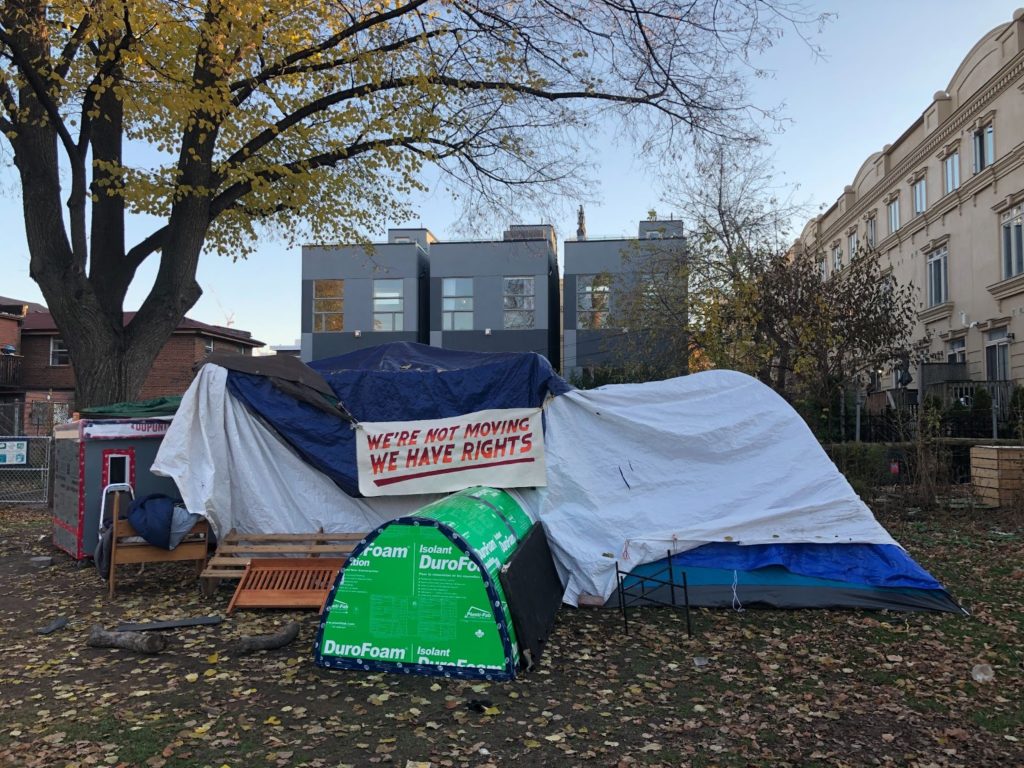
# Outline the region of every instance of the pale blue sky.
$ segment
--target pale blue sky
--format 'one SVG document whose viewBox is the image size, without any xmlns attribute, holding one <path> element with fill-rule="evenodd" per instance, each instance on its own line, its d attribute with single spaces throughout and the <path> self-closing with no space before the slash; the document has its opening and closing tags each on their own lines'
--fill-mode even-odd
<svg viewBox="0 0 1024 768">
<path fill-rule="evenodd" d="M 934 92 L 945 88 L 964 56 L 985 33 L 1011 19 L 1015 4 L 992 0 L 837 0 L 811 3 L 815 9 L 839 14 L 819 37 L 827 58 L 818 61 L 793 34 L 784 38 L 760 62 L 775 73 L 773 78 L 754 82 L 754 102 L 765 105 L 784 104 L 789 123 L 784 133 L 772 139 L 775 163 L 786 182 L 800 185 L 796 196 L 816 206 L 832 204 L 869 154 L 896 139 L 928 106 Z M 204 295 L 188 316 L 220 325 L 233 313 L 235 326 L 270 344 L 290 344 L 299 337 L 301 248 L 268 241 L 245 262 L 205 255 L 198 273 Z M 644 161 L 624 146 L 606 143 L 598 159 L 599 201 L 585 206 L 589 236 L 635 235 L 638 221 L 652 208 L 666 215 L 673 209 L 644 171 Z M 32 301 L 43 301 L 38 288 L 28 275 L 28 261 L 16 175 L 8 168 L 0 177 L 0 228 L 7 233 L 0 294 Z M 456 209 L 441 192 L 425 196 L 419 203 L 420 216 L 405 226 L 424 224 L 440 238 L 465 236 L 455 226 Z M 125 309 L 136 309 L 156 272 L 148 266 L 141 269 Z M 576 215 L 568 214 L 553 222 L 560 240 L 575 237 Z M 501 227 L 496 223 L 494 230 L 472 233 L 477 238 L 500 237 Z"/>
</svg>

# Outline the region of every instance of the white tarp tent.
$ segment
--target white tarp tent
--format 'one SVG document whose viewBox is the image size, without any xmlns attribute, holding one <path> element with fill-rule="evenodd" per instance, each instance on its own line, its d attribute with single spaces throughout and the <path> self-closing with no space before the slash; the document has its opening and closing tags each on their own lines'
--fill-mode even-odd
<svg viewBox="0 0 1024 768">
<path fill-rule="evenodd" d="M 546 403 L 547 488 L 518 490 L 525 509 L 544 524 L 565 587 L 565 603 L 576 604 L 581 593 L 607 598 L 615 589 L 615 561 L 625 570 L 712 542 L 736 542 L 741 544 L 840 543 L 896 544 L 830 461 L 802 419 L 773 391 L 746 375 L 729 371 L 713 371 L 665 381 L 569 391 Z M 306 462 L 226 390 L 227 370 L 208 363 L 185 395 L 152 469 L 174 479 L 189 510 L 208 516 L 219 535 L 232 528 L 247 532 L 368 531 L 381 522 L 412 512 L 435 496 L 352 498 Z"/>
</svg>

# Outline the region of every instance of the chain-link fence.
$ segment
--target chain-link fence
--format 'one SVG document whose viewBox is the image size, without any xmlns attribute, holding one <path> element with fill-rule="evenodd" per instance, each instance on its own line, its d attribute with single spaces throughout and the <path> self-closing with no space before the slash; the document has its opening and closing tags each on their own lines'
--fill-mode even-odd
<svg viewBox="0 0 1024 768">
<path fill-rule="evenodd" d="M 53 443 L 52 436 L 55 426 L 72 420 L 73 404 L 65 402 L 44 401 L 32 402 L 11 401 L 0 403 L 0 503 L 47 504 L 52 490 Z"/>
<path fill-rule="evenodd" d="M 52 438 L 48 436 L 0 435 L 0 503 L 48 503 L 49 496 Z"/>
</svg>

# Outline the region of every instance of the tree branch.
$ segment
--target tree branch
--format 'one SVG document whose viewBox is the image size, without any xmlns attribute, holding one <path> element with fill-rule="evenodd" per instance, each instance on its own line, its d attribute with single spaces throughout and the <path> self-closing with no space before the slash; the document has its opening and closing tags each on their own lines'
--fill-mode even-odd
<svg viewBox="0 0 1024 768">
<path fill-rule="evenodd" d="M 164 225 L 153 232 L 129 250 L 126 255 L 125 259 L 127 267 L 133 270 L 137 269 L 147 258 L 161 248 L 168 232 L 168 226 Z"/>
<path fill-rule="evenodd" d="M 53 70 L 58 75 L 62 78 L 65 78 L 91 24 L 91 18 L 88 12 L 87 12 L 71 36 L 58 58 Z"/>
<path fill-rule="evenodd" d="M 10 122 L 4 121 L 4 131 L 14 130 L 14 124 L 18 119 L 18 105 L 10 86 L 0 72 L 0 102 L 10 119 Z"/>
<path fill-rule="evenodd" d="M 252 191 L 254 181 L 258 180 L 271 183 L 298 172 L 308 173 L 326 167 L 332 167 L 341 161 L 349 159 L 367 152 L 395 146 L 406 146 L 417 141 L 417 137 L 401 136 L 356 143 L 334 150 L 276 166 L 254 174 L 253 179 L 233 184 L 215 196 L 211 202 L 209 219 L 211 222 L 226 210 L 235 205 L 239 200 Z"/>
<path fill-rule="evenodd" d="M 395 53 L 413 44 L 417 44 L 423 40 L 428 40 L 452 34 L 452 29 L 437 29 L 413 36 L 376 48 L 371 51 L 361 51 L 357 56 L 346 56 L 323 62 L 312 64 L 298 64 L 284 68 L 280 72 L 276 73 L 275 77 L 291 76 L 301 74 L 311 74 L 339 68 L 351 64 L 356 60 L 368 55 L 375 56 L 388 53 Z M 241 103 L 237 99 L 233 99 L 233 104 L 237 105 Z"/>
<path fill-rule="evenodd" d="M 82 103 L 80 120 L 81 124 L 78 146 L 83 153 L 87 150 L 90 141 L 93 121 L 90 115 L 96 103 L 104 79 L 114 73 L 116 69 L 120 67 L 122 54 L 128 49 L 135 40 L 131 24 L 128 10 L 126 5 L 123 17 L 125 32 L 115 46 L 111 56 L 97 71 L 90 83 L 89 87 L 85 89 L 85 97 Z"/>
<path fill-rule="evenodd" d="M 397 6 L 389 12 L 370 17 L 339 32 L 318 44 L 293 53 L 280 62 L 265 69 L 253 77 L 231 84 L 230 91 L 238 91 L 232 102 L 237 106 L 244 102 L 254 90 L 271 79 L 280 75 L 290 66 L 333 48 L 343 41 L 375 26 L 401 17 L 423 5 L 429 0 L 413 0 L 407 4 Z"/>
<path fill-rule="evenodd" d="M 50 97 L 38 72 L 24 54 L 6 29 L 0 26 L 0 41 L 8 47 L 15 63 L 30 86 L 34 95 L 44 109 L 65 148 L 73 167 L 81 162 L 81 157 L 75 143 L 61 117 L 59 110 Z"/>
<path fill-rule="evenodd" d="M 461 91 L 479 91 L 512 92 L 531 96 L 552 102 L 579 99 L 637 105 L 648 105 L 684 121 L 688 119 L 661 104 L 650 104 L 647 97 L 584 90 L 548 91 L 534 86 L 504 81 L 476 80 L 439 75 L 423 77 L 409 76 L 382 80 L 378 83 L 364 83 L 322 96 L 283 117 L 248 141 L 224 161 L 222 174 L 242 164 L 244 160 L 263 149 L 286 131 L 309 117 L 347 100 L 408 87 L 420 87 L 422 83 L 440 85 Z"/>
</svg>

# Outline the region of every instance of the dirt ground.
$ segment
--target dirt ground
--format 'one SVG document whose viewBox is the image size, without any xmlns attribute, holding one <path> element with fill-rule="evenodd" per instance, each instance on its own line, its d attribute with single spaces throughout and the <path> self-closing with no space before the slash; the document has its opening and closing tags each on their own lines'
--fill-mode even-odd
<svg viewBox="0 0 1024 768">
<path fill-rule="evenodd" d="M 217 625 L 168 631 L 169 649 L 154 657 L 84 645 L 92 625 L 224 614 L 230 591 L 203 598 L 186 566 L 172 564 L 125 568 L 113 602 L 91 564 L 81 566 L 52 548 L 46 510 L 0 507 L 0 766 L 326 767 L 390 764 L 406 768 L 506 765 L 543 766 L 1024 766 L 1024 528 L 1013 515 L 974 511 L 879 516 L 916 559 L 938 577 L 973 615 L 896 614 L 843 611 L 697 611 L 693 639 L 687 639 L 682 613 L 666 608 L 641 610 L 624 635 L 619 613 L 605 609 L 563 609 L 540 666 L 511 684 L 486 684 L 320 670 L 311 661 L 317 619 L 314 612 L 241 611 Z M 298 641 L 279 650 L 234 657 L 229 648 L 241 636 L 271 632 L 293 619 L 302 625 Z M 35 632 L 62 615 L 68 626 L 45 636 Z M 990 664 L 994 679 L 976 683 L 971 668 Z M 35 555 L 53 555 L 54 565 L 39 569 L 29 561 Z"/>
</svg>

